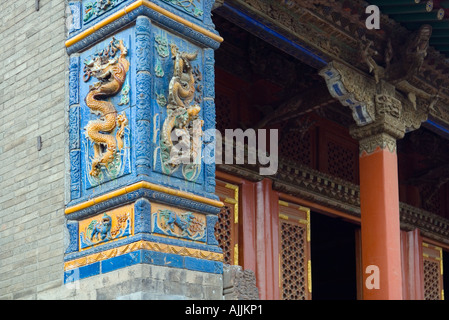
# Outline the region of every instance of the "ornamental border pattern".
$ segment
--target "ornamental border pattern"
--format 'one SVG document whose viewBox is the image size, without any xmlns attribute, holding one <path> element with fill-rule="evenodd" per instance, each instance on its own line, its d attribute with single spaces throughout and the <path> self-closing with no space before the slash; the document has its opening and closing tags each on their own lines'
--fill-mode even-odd
<svg viewBox="0 0 449 320">
<path fill-rule="evenodd" d="M 151 22 L 149 18 L 144 16 L 139 16 L 136 20 L 136 97 L 136 167 L 137 175 L 146 174 L 148 175 L 151 171 L 152 158 L 151 145 L 151 108 L 147 107 L 151 105 L 151 94 L 147 89 L 153 87 L 152 84 L 153 79 L 150 73 L 152 68 L 151 49 L 152 38 L 151 27 Z"/>
<path fill-rule="evenodd" d="M 176 195 L 166 193 L 149 189 L 140 188 L 140 189 L 121 195 L 116 196 L 109 199 L 78 210 L 71 213 L 66 214 L 66 218 L 69 220 L 78 220 L 98 212 L 105 211 L 119 205 L 125 205 L 138 200 L 140 198 L 144 198 L 148 200 L 175 206 L 183 209 L 197 211 L 208 214 L 218 214 L 221 208 L 219 207 L 197 201 L 192 199 L 183 198 Z"/>
<path fill-rule="evenodd" d="M 223 262 L 223 255 L 222 253 L 203 250 L 167 244 L 144 240 L 140 240 L 122 246 L 110 249 L 65 262 L 64 267 L 64 271 L 70 270 L 115 257 L 128 253 L 140 250 L 149 250 L 157 252 L 176 254 L 176 255 L 192 257 L 202 259 Z"/>
<path fill-rule="evenodd" d="M 101 39 L 106 38 L 125 26 L 136 21 L 138 17 L 143 15 L 156 22 L 167 27 L 176 32 L 184 35 L 184 37 L 191 39 L 213 49 L 217 49 L 219 47 L 220 43 L 218 39 L 222 40 L 215 30 L 213 33 L 211 30 L 205 29 L 204 30 L 214 35 L 217 39 L 213 39 L 209 36 L 201 32 L 194 29 L 192 24 L 188 26 L 182 23 L 149 8 L 144 5 L 140 5 L 116 19 L 110 21 L 106 19 L 101 20 L 102 25 L 93 28 L 92 30 L 88 29 L 84 32 L 90 31 L 85 36 L 78 40 L 75 38 L 81 34 L 71 37 L 66 43 L 66 49 L 69 55 L 76 52 L 80 52 L 92 44 Z M 143 4 L 146 0 L 142 0 Z"/>
</svg>

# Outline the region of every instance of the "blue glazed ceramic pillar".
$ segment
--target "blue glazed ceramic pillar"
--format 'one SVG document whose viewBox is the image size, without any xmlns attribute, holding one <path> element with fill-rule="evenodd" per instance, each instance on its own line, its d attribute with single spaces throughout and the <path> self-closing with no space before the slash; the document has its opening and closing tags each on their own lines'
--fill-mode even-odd
<svg viewBox="0 0 449 320">
<path fill-rule="evenodd" d="M 214 227 L 222 204 L 215 195 L 215 164 L 203 162 L 204 153 L 214 154 L 215 111 L 214 98 L 214 51 L 222 40 L 215 30 L 211 18 L 212 0 L 179 1 L 165 0 L 156 1 L 136 0 L 97 1 L 83 0 L 69 2 L 72 20 L 66 45 L 69 56 L 69 127 L 70 197 L 66 207 L 67 231 L 67 246 L 64 266 L 66 283 L 104 274 L 137 265 L 158 266 L 217 275 L 222 274 L 222 252 L 214 235 Z"/>
<path fill-rule="evenodd" d="M 147 89 L 152 88 L 151 64 L 151 44 L 152 40 L 151 27 L 151 23 L 150 19 L 144 16 L 139 16 L 136 21 L 136 92 L 137 96 L 136 109 L 137 137 L 136 142 L 136 169 L 138 175 L 145 174 L 149 176 L 151 173 L 151 121 L 151 91 Z"/>
</svg>

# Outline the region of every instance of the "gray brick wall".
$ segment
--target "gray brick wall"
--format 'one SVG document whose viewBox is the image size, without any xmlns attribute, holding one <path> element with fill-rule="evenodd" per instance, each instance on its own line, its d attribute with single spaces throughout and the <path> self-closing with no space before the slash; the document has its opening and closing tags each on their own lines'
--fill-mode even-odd
<svg viewBox="0 0 449 320">
<path fill-rule="evenodd" d="M 65 36 L 65 0 L 40 0 L 40 10 L 35 12 L 34 1 L 26 0 L 1 0 L 0 5 L 0 123 L 0 299 L 35 299 L 48 290 L 63 286 L 63 251 L 65 144 L 66 135 L 65 122 L 66 115 L 65 90 L 67 57 L 64 46 Z M 42 137 L 42 149 L 38 152 L 36 145 L 38 135 Z"/>
</svg>

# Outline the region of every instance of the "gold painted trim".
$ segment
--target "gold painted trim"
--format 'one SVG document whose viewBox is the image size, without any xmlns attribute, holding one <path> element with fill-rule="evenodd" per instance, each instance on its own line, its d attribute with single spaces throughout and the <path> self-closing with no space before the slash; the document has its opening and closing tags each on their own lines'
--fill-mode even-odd
<svg viewBox="0 0 449 320">
<path fill-rule="evenodd" d="M 160 252 L 177 254 L 183 256 L 187 256 L 209 260 L 216 261 L 223 261 L 223 254 L 214 252 L 171 245 L 160 243 L 141 240 L 129 244 L 90 255 L 70 261 L 65 262 L 64 267 L 65 271 L 73 269 L 104 260 L 122 255 L 131 252 L 144 249 Z"/>
<path fill-rule="evenodd" d="M 281 205 L 287 207 L 289 206 L 288 202 L 282 201 L 284 200 L 279 200 L 279 205 Z"/>
<path fill-rule="evenodd" d="M 439 259 L 438 259 L 440 262 L 440 267 L 441 275 L 443 275 L 443 255 L 442 248 L 438 247 L 434 247 L 439 251 Z"/>
<path fill-rule="evenodd" d="M 312 269 L 311 261 L 309 258 L 308 263 L 308 290 L 311 295 L 312 292 L 312 272 L 311 268 Z"/>
<path fill-rule="evenodd" d="M 226 183 L 225 188 L 236 190 L 240 189 L 239 188 L 239 186 L 231 184 L 227 184 Z"/>
<path fill-rule="evenodd" d="M 239 252 L 238 243 L 235 243 L 234 248 L 234 265 L 238 265 L 239 263 Z"/>
<path fill-rule="evenodd" d="M 234 190 L 234 198 L 227 198 L 223 201 L 234 205 L 234 224 L 234 228 L 237 228 L 236 224 L 237 225 L 239 221 L 239 186 L 237 185 L 226 183 L 225 188 L 229 189 Z M 239 262 L 238 256 L 239 254 L 239 248 L 238 239 L 235 239 L 236 241 L 234 245 L 233 252 L 233 264 L 238 266 Z"/>
<path fill-rule="evenodd" d="M 306 214 L 306 218 L 307 238 L 307 242 L 311 243 L 311 220 L 310 216 L 311 212 L 311 209 L 306 207 L 301 206 L 300 205 L 299 210 L 305 212 Z M 310 258 L 308 261 L 308 286 L 309 294 L 312 294 L 312 262 Z M 309 253 L 310 255 L 310 250 Z"/>
<path fill-rule="evenodd" d="M 80 41 L 85 38 L 107 25 L 117 20 L 125 15 L 141 6 L 145 6 L 159 13 L 196 31 L 216 41 L 221 43 L 224 39 L 208 30 L 172 13 L 172 12 L 162 8 L 151 2 L 147 0 L 138 0 L 101 21 L 65 42 L 65 46 L 69 47 Z"/>
<path fill-rule="evenodd" d="M 439 247 L 435 246 L 435 250 L 436 248 L 439 252 L 439 258 L 440 266 L 441 280 L 444 281 L 443 278 L 443 251 L 441 247 Z M 442 288 L 441 293 L 441 300 L 444 300 L 444 288 Z"/>
<path fill-rule="evenodd" d="M 279 218 L 284 220 L 288 220 L 289 218 L 289 216 L 284 214 L 279 214 Z"/>
<path fill-rule="evenodd" d="M 304 223 L 306 224 L 307 232 L 307 241 L 309 242 L 311 241 L 311 237 L 310 232 L 311 234 L 311 229 L 310 222 L 311 224 L 310 216 L 311 212 L 310 208 L 300 206 L 298 209 L 306 213 L 306 219 Z M 302 223 L 301 220 L 304 221 L 301 218 L 300 223 Z"/>
<path fill-rule="evenodd" d="M 234 222 L 236 225 L 239 221 L 239 186 L 231 184 L 226 184 L 225 187 L 226 188 L 234 190 L 234 199 L 228 198 L 224 201 L 232 204 L 234 204 Z"/>
<path fill-rule="evenodd" d="M 92 206 L 110 199 L 133 192 L 140 189 L 147 189 L 164 193 L 187 199 L 210 205 L 216 207 L 220 207 L 220 208 L 224 206 L 223 202 L 211 199 L 186 192 L 169 188 L 145 181 L 142 181 L 131 185 L 94 198 L 87 201 L 71 207 L 65 208 L 65 214 L 69 214 Z"/>
<path fill-rule="evenodd" d="M 234 205 L 238 203 L 239 202 L 232 198 L 225 198 L 224 201 L 226 203 L 232 204 Z"/>
<path fill-rule="evenodd" d="M 278 254 L 278 266 L 279 280 L 278 278 L 279 282 L 279 288 L 282 288 L 282 284 L 283 278 L 282 280 L 281 264 L 281 254 Z M 282 299 L 282 290 L 280 290 L 280 296 Z"/>
</svg>

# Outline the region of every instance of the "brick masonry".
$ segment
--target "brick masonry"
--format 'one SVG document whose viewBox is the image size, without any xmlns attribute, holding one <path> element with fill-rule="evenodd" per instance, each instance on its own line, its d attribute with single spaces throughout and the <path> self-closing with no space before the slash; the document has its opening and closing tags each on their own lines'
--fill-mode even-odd
<svg viewBox="0 0 449 320">
<path fill-rule="evenodd" d="M 57 296 L 61 299 L 68 300 L 74 300 L 78 299 L 87 300 L 110 300 L 114 299 L 123 300 L 192 300 L 201 300 L 205 299 L 222 300 L 223 289 L 222 288 L 223 284 L 222 275 L 194 271 L 161 266 L 157 266 L 145 264 L 138 264 L 130 267 L 121 269 L 104 274 L 92 277 L 88 279 L 69 283 L 64 286 L 52 289 L 42 293 L 39 297 L 41 299 L 52 299 Z"/>
<path fill-rule="evenodd" d="M 40 0 L 40 11 L 35 11 L 35 1 L 18 0 L 14 1 L 0 1 L 0 71 L 0 173 L 0 299 L 36 299 L 44 292 L 52 288 L 59 287 L 63 284 L 63 257 L 65 168 L 66 116 L 65 90 L 67 57 L 64 45 L 66 32 L 65 25 L 65 1 L 55 0 Z M 38 152 L 36 139 L 40 136 L 42 140 L 42 148 Z"/>
</svg>

